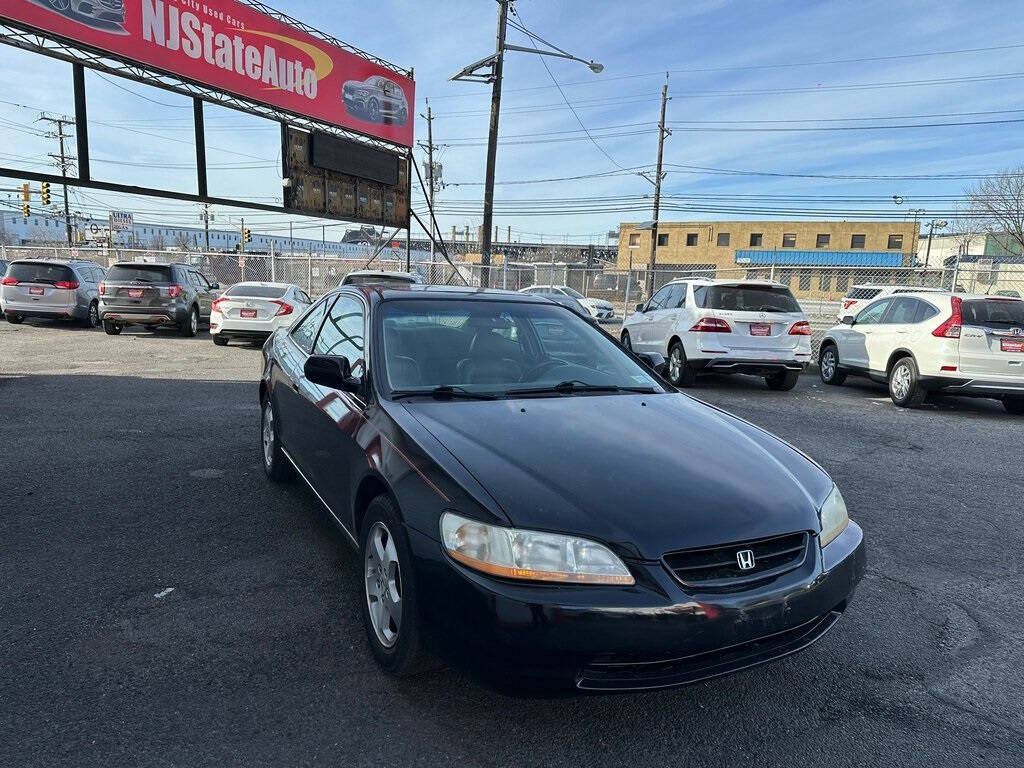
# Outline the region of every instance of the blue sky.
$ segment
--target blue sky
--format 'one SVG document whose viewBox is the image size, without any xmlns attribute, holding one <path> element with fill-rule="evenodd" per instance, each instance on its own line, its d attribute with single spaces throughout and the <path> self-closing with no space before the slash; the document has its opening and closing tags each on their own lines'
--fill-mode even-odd
<svg viewBox="0 0 1024 768">
<path fill-rule="evenodd" d="M 770 128 L 1024 120 L 1024 27 L 1019 2 L 799 2 L 518 0 L 519 19 L 537 34 L 580 56 L 605 64 L 598 76 L 579 63 L 547 59 L 548 67 L 591 134 L 628 134 L 588 140 L 536 55 L 508 54 L 496 179 L 505 182 L 610 173 L 614 175 L 551 183 L 498 185 L 496 224 L 515 239 L 598 242 L 621 221 L 648 220 L 651 184 L 631 171 L 655 162 L 659 90 L 669 69 L 668 119 L 674 130 L 665 147 L 667 208 L 661 219 L 766 218 L 755 214 L 709 213 L 707 200 L 683 200 L 690 195 L 750 195 L 745 208 L 779 207 L 770 195 L 793 195 L 795 208 L 821 207 L 843 212 L 873 208 L 889 213 L 921 208 L 947 212 L 969 180 L 856 180 L 726 175 L 695 171 L 692 166 L 816 175 L 984 174 L 1024 164 L 1022 122 L 923 128 L 770 132 Z M 493 0 L 337 2 L 277 0 L 275 7 L 366 50 L 416 71 L 418 115 L 429 98 L 447 186 L 438 201 L 460 212 L 438 216 L 443 229 L 479 225 L 489 98 L 487 86 L 447 81 L 452 72 L 492 51 L 497 8 Z M 107 180 L 192 190 L 190 104 L 180 96 L 88 73 L 93 176 Z M 42 171 L 56 145 L 34 121 L 40 110 L 72 114 L 70 66 L 0 45 L 0 70 L 7 75 L 0 103 L 1 162 Z M 280 193 L 278 132 L 271 124 L 215 106 L 207 109 L 211 187 L 215 194 L 271 201 Z M 197 224 L 197 206 L 86 191 L 74 192 L 72 206 L 84 210 L 131 209 L 139 220 Z M 216 226 L 226 226 L 242 215 L 259 231 L 287 232 L 289 220 L 304 234 L 319 233 L 319 223 L 276 214 L 218 210 Z M 524 214 L 545 205 L 534 200 L 626 197 L 625 202 L 584 203 L 593 213 Z M 863 196 L 865 201 L 814 202 L 821 195 Z M 995 47 L 1002 49 L 929 56 L 907 54 Z M 417 118 L 417 140 L 426 141 L 425 122 Z M 510 42 L 531 44 L 521 33 L 510 31 Z M 736 198 L 715 203 L 736 212 Z M 953 79 L 924 86 L 892 84 Z M 856 58 L 856 62 L 806 64 Z"/>
</svg>

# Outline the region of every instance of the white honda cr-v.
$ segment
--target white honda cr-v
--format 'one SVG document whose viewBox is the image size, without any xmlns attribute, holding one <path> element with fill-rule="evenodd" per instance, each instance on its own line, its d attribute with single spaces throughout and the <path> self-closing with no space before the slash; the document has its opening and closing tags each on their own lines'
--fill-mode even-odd
<svg viewBox="0 0 1024 768">
<path fill-rule="evenodd" d="M 637 312 L 625 319 L 620 338 L 624 346 L 640 353 L 659 353 L 668 359 L 668 378 L 677 386 L 692 386 L 698 373 L 745 373 L 764 377 L 770 389 L 790 391 L 796 384 L 800 374 L 811 358 L 811 328 L 797 301 L 786 286 L 766 281 L 693 279 L 672 281 L 664 286 L 645 304 L 637 304 Z"/>
<path fill-rule="evenodd" d="M 912 407 L 921 403 L 929 391 L 1000 399 L 1011 414 L 1024 414 L 1024 301 L 1011 297 L 927 292 L 895 295 L 873 301 L 855 315 L 846 315 L 841 324 L 828 331 L 821 344 L 819 358 L 822 382 L 839 386 L 849 374 L 864 375 L 889 385 L 891 399 L 897 406 Z"/>
</svg>

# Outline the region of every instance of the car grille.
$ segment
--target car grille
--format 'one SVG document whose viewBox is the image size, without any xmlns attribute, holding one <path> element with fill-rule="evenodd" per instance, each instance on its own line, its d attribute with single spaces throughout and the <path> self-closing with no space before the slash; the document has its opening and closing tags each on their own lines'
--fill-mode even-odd
<svg viewBox="0 0 1024 768">
<path fill-rule="evenodd" d="M 704 589 L 725 590 L 747 587 L 754 583 L 767 580 L 797 568 L 806 560 L 810 536 L 806 531 L 769 538 L 669 553 L 663 557 L 663 562 L 682 584 L 689 587 Z M 752 553 L 754 564 L 752 568 L 741 569 L 738 560 L 738 554 L 748 550 Z"/>
</svg>

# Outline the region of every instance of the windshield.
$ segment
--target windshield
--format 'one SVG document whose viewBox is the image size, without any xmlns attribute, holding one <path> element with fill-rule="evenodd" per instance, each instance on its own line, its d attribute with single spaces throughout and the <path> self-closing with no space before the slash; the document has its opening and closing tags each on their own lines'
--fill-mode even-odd
<svg viewBox="0 0 1024 768">
<path fill-rule="evenodd" d="M 273 299 L 283 297 L 289 288 L 286 286 L 269 286 L 254 284 L 248 284 L 242 283 L 233 285 L 224 292 L 224 296 L 231 296 Z"/>
<path fill-rule="evenodd" d="M 512 302 L 425 299 L 384 302 L 378 313 L 385 371 L 380 379 L 393 394 L 412 390 L 427 393 L 439 387 L 457 388 L 461 391 L 505 396 L 508 391 L 543 389 L 573 381 L 579 392 L 586 385 L 605 388 L 646 388 L 650 391 L 663 391 L 652 376 L 618 348 L 612 340 L 567 309 L 553 305 Z"/>
<path fill-rule="evenodd" d="M 30 262 L 15 262 L 10 265 L 6 276 L 25 283 L 35 282 L 52 284 L 62 281 L 77 281 L 73 271 L 66 265 Z"/>
<path fill-rule="evenodd" d="M 853 287 L 849 291 L 844 298 L 858 300 L 869 300 L 874 298 L 881 292 L 881 288 L 875 288 Z"/>
<path fill-rule="evenodd" d="M 754 285 L 733 286 L 725 285 L 712 285 L 704 292 L 699 290 L 695 292 L 697 303 L 704 308 L 729 311 L 769 311 L 793 313 L 801 311 L 798 303 L 787 288 L 780 286 Z"/>
<path fill-rule="evenodd" d="M 964 325 L 1002 325 L 1024 327 L 1024 301 L 1008 299 L 989 299 L 987 300 L 967 300 L 962 303 L 962 317 Z"/>
<path fill-rule="evenodd" d="M 164 283 L 171 282 L 171 267 L 166 265 L 142 264 L 134 265 L 113 265 L 105 276 L 106 282 L 127 282 L 138 281 L 154 283 Z"/>
</svg>

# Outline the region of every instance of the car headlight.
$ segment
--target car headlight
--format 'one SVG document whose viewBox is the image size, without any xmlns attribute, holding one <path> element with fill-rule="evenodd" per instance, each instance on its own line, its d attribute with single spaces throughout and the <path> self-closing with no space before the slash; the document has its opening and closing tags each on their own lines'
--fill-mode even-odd
<svg viewBox="0 0 1024 768">
<path fill-rule="evenodd" d="M 849 518 L 847 508 L 838 487 L 834 485 L 832 490 L 826 499 L 820 511 L 821 529 L 820 542 L 823 549 L 843 532 L 849 523 Z"/>
<path fill-rule="evenodd" d="M 468 519 L 446 511 L 440 523 L 442 542 L 451 557 L 466 566 L 491 575 L 513 579 L 581 584 L 601 584 L 632 585 L 635 579 L 620 559 L 606 547 L 598 543 L 572 536 L 507 528 Z"/>
</svg>

